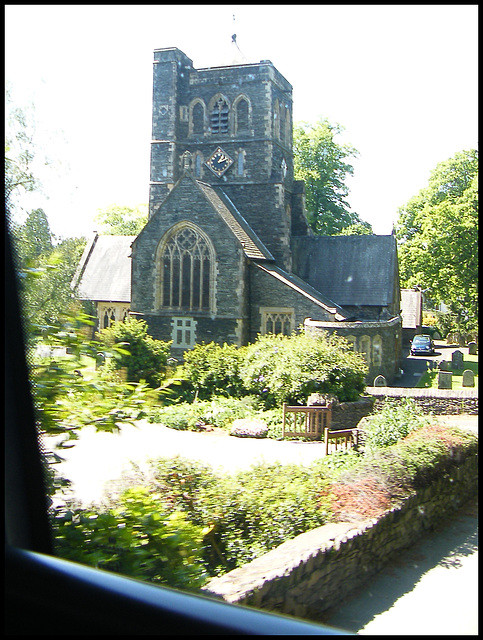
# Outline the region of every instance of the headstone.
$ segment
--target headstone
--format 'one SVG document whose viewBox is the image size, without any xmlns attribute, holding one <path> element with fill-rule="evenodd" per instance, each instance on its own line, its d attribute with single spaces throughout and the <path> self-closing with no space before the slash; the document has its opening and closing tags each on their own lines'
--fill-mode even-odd
<svg viewBox="0 0 483 640">
<path fill-rule="evenodd" d="M 473 387 L 475 386 L 474 375 L 473 371 L 469 369 L 467 369 L 463 371 L 462 385 L 464 387 Z"/>
<path fill-rule="evenodd" d="M 460 370 L 464 367 L 463 366 L 464 359 L 462 351 L 456 350 L 452 353 L 452 368 L 455 370 Z"/>
<path fill-rule="evenodd" d="M 438 374 L 438 389 L 452 389 L 452 372 L 440 370 Z"/>
<path fill-rule="evenodd" d="M 385 377 L 383 375 L 379 375 L 374 379 L 373 386 L 376 387 L 383 387 L 387 386 L 387 382 Z"/>
<path fill-rule="evenodd" d="M 449 362 L 445 360 L 441 360 L 438 365 L 438 368 L 442 371 L 448 371 L 450 370 L 449 366 Z"/>
<path fill-rule="evenodd" d="M 477 355 L 477 346 L 476 342 L 473 341 L 468 343 L 468 349 L 469 355 Z"/>
</svg>

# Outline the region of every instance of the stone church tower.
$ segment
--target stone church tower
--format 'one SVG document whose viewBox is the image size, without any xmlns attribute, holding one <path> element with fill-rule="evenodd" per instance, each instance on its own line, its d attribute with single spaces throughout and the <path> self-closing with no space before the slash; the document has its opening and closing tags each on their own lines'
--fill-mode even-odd
<svg viewBox="0 0 483 640">
<path fill-rule="evenodd" d="M 292 127 L 292 87 L 267 59 L 259 63 L 194 70 L 192 61 L 177 48 L 155 50 L 154 59 L 152 147 L 151 152 L 150 215 L 151 217 L 188 166 L 196 179 L 214 186 L 221 186 L 227 197 L 235 204 L 253 230 L 284 269 L 291 270 L 290 236 L 309 234 L 303 210 L 302 185 L 293 180 Z"/>
</svg>

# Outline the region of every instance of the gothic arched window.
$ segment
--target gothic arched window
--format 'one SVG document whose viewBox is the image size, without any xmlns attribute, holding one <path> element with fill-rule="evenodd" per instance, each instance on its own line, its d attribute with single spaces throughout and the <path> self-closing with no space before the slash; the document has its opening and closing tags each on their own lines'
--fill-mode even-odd
<svg viewBox="0 0 483 640">
<path fill-rule="evenodd" d="M 223 134 L 228 132 L 229 107 L 226 101 L 223 97 L 220 97 L 215 103 L 211 111 L 210 116 L 210 124 L 212 133 L 219 133 Z"/>
<path fill-rule="evenodd" d="M 168 233 L 166 239 L 161 242 L 158 257 L 158 264 L 160 268 L 160 285 L 159 306 L 166 309 L 189 311 L 209 311 L 213 308 L 214 276 L 214 251 L 208 238 L 196 226 L 186 223 L 177 226 Z"/>
<path fill-rule="evenodd" d="M 247 132 L 249 128 L 249 106 L 248 102 L 245 98 L 241 98 L 238 102 L 236 106 L 236 133 Z"/>
<path fill-rule="evenodd" d="M 198 101 L 193 107 L 192 112 L 192 134 L 204 134 L 204 109 L 203 105 Z"/>
</svg>

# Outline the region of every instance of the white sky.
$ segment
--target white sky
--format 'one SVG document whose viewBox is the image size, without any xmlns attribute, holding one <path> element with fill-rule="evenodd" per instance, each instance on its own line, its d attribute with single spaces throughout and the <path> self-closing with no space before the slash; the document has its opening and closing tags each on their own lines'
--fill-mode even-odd
<svg viewBox="0 0 483 640">
<path fill-rule="evenodd" d="M 177 47 L 193 60 L 195 68 L 218 65 L 230 49 L 231 35 L 236 32 L 238 45 L 250 63 L 269 59 L 293 86 L 294 121 L 315 122 L 320 115 L 342 125 L 346 131 L 337 141 L 351 143 L 361 154 L 354 162 L 354 177 L 348 179 L 350 207 L 373 226 L 375 234 L 390 234 L 399 208 L 423 188 L 436 164 L 465 149 L 477 148 L 477 5 L 6 5 L 5 12 L 6 81 L 11 83 L 14 101 L 21 106 L 33 101 L 37 123 L 36 142 L 52 163 L 48 170 L 41 170 L 47 199 L 36 195 L 23 203 L 27 209 L 43 207 L 55 234 L 66 236 L 89 235 L 96 227 L 93 219 L 98 209 L 113 204 L 132 206 L 148 202 L 153 50 L 157 48 Z"/>
</svg>

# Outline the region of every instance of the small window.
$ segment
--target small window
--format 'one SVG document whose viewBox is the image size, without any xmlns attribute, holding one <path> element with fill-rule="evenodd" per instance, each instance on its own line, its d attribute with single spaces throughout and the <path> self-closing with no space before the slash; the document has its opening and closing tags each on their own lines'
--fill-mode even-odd
<svg viewBox="0 0 483 640">
<path fill-rule="evenodd" d="M 261 308 L 262 322 L 261 331 L 262 335 L 271 334 L 291 335 L 294 329 L 295 324 L 294 315 L 294 310 L 290 308 Z"/>
<path fill-rule="evenodd" d="M 249 127 L 249 106 L 247 100 L 243 99 L 240 99 L 236 107 L 236 133 L 244 132 L 248 131 Z"/>
<path fill-rule="evenodd" d="M 191 348 L 195 345 L 196 339 L 196 328 L 197 322 L 193 318 L 173 317 L 172 322 L 172 330 L 171 337 L 173 341 L 173 347 L 182 348 Z"/>
<path fill-rule="evenodd" d="M 243 176 L 244 174 L 244 152 L 238 152 L 237 159 L 237 175 L 239 176 Z"/>
<path fill-rule="evenodd" d="M 204 130 L 204 111 L 202 103 L 196 103 L 193 108 L 192 115 L 192 134 L 203 134 Z"/>
</svg>

